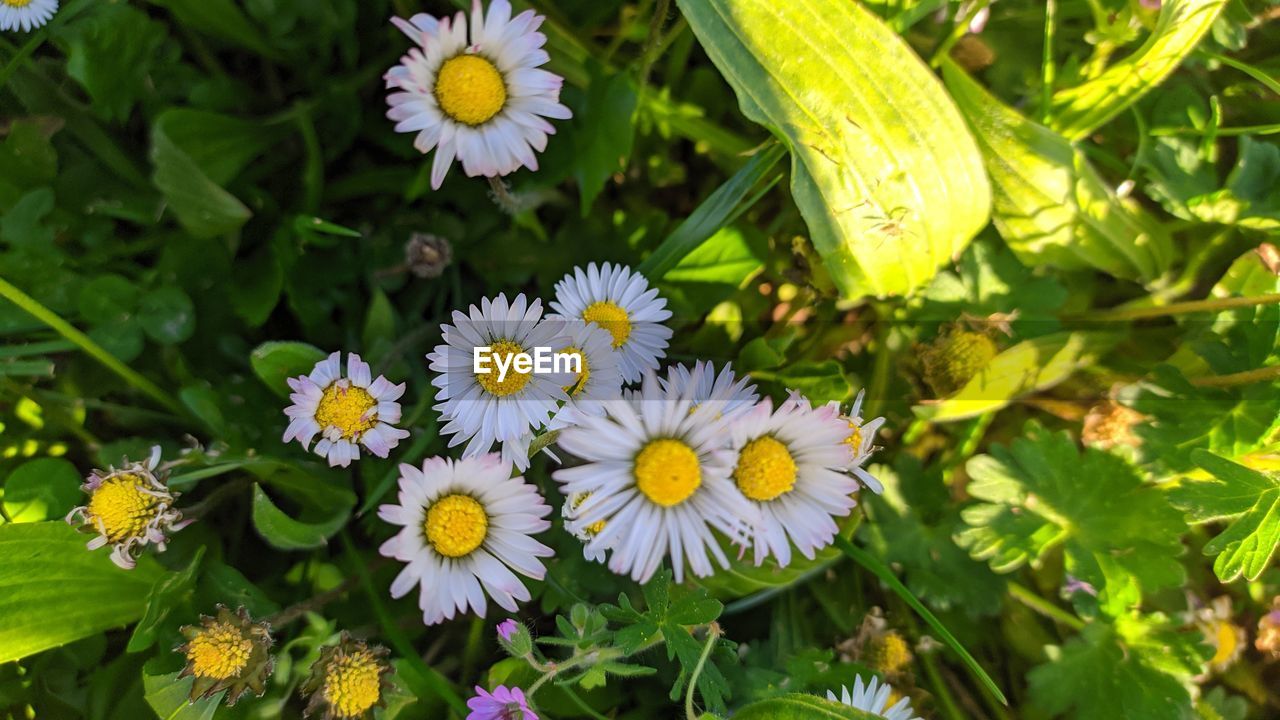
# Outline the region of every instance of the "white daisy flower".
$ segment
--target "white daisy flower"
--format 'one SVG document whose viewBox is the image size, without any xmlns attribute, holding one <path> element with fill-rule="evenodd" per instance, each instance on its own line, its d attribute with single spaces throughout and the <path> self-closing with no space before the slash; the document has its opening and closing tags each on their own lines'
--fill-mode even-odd
<svg viewBox="0 0 1280 720">
<path fill-rule="evenodd" d="M 0 31 L 16 30 L 29 31 L 45 25 L 53 16 L 59 8 L 59 0 L 0 0 Z"/>
<path fill-rule="evenodd" d="M 412 49 L 384 77 L 388 89 L 398 90 L 388 95 L 388 117 L 397 122 L 396 132 L 417 132 L 414 145 L 422 154 L 435 150 L 431 179 L 432 188 L 438 189 L 456 156 L 468 176 L 504 176 L 523 166 L 535 171 L 538 166 L 535 152 L 542 152 L 555 129 L 545 118 L 569 120 L 572 112 L 558 101 L 563 78 L 539 68 L 550 60 L 545 49 L 546 37 L 537 30 L 545 18 L 529 9 L 513 18 L 509 0 L 493 0 L 486 17 L 478 0 L 473 1 L 468 38 L 468 18 L 460 11 L 451 19 L 419 14 L 407 21 L 395 17 L 392 22 L 421 47 Z"/>
<path fill-rule="evenodd" d="M 321 438 L 314 447 L 314 454 L 327 458 L 330 466 L 346 467 L 360 456 L 359 445 L 379 457 L 386 458 L 399 441 L 409 436 L 408 431 L 393 427 L 401 418 L 401 406 L 397 401 L 405 392 L 405 384 L 393 384 L 381 375 L 373 381 L 370 366 L 354 353 L 348 353 L 346 377 L 342 377 L 340 360 L 342 352 L 334 352 L 325 360 L 317 363 L 310 374 L 288 379 L 288 384 L 294 391 L 290 396 L 293 404 L 283 411 L 291 420 L 282 438 L 287 443 L 296 439 L 307 449 L 318 434 Z"/>
<path fill-rule="evenodd" d="M 673 332 L 662 323 L 671 317 L 665 301 L 643 276 L 627 267 L 605 263 L 601 266 L 592 263 L 584 270 L 580 266 L 555 285 L 556 299 L 549 304 L 559 315 L 596 324 L 611 332 L 613 348 L 621 354 L 620 363 L 622 378 L 627 383 L 638 382 L 647 369 L 657 369 Z"/>
<path fill-rule="evenodd" d="M 827 699 L 870 713 L 885 720 L 922 720 L 915 716 L 908 697 L 903 697 L 891 707 L 886 707 L 893 691 L 889 683 L 882 683 L 874 676 L 869 683 L 864 685 L 861 676 L 856 676 L 853 692 L 842 686 L 839 699 L 831 690 L 827 694 Z"/>
<path fill-rule="evenodd" d="M 155 445 L 146 463 L 127 463 L 122 469 L 93 470 L 80 488 L 90 496 L 87 505 L 74 508 L 64 519 L 69 525 L 79 523 L 81 530 L 98 534 L 86 544 L 90 551 L 112 544 L 111 560 L 121 568 L 132 569 L 143 548 L 154 544 L 159 553 L 165 550 L 168 532 L 178 531 L 190 522 L 182 522 L 182 513 L 173 507 L 179 493 L 170 490 L 163 479 L 155 473 L 160 460 L 161 448 Z"/>
<path fill-rule="evenodd" d="M 451 436 L 450 448 L 467 441 L 463 457 L 473 457 L 489 452 L 496 442 L 502 445 L 502 457 L 522 471 L 529 466 L 528 453 L 533 431 L 545 425 L 561 403 L 570 397 L 563 388 L 575 379 L 570 372 L 518 372 L 515 362 L 523 355 L 533 355 L 541 348 L 551 353 L 570 344 L 563 334 L 565 323 L 543 320 L 541 301 L 536 299 L 530 304 L 521 293 L 509 304 L 503 293 L 494 299 L 483 299 L 480 306 L 471 305 L 468 315 L 455 310 L 452 325 L 442 325 L 443 341 L 427 357 L 430 369 L 439 374 L 432 382 L 438 389 L 436 409 L 444 422 L 440 433 Z M 476 372 L 477 361 L 488 372 Z"/>
<path fill-rule="evenodd" d="M 876 449 L 875 442 L 876 435 L 885 421 L 884 416 L 867 421 L 860 417 L 865 394 L 865 390 L 859 392 L 852 406 L 847 414 L 843 413 L 839 401 L 831 401 L 825 407 L 826 411 L 839 417 L 846 422 L 848 434 L 845 440 L 851 451 L 851 456 L 848 470 L 878 495 L 883 492 L 883 484 L 862 467 Z"/>
<path fill-rule="evenodd" d="M 588 543 L 587 552 L 609 551 L 609 569 L 643 583 L 650 579 L 668 556 L 677 581 L 682 582 L 686 561 L 697 577 L 714 573 L 713 559 L 725 568 L 729 562 L 712 527 L 741 545 L 748 541 L 759 516 L 755 508 L 737 491 L 729 477 L 730 468 L 722 422 L 704 422 L 690 413 L 695 383 L 687 393 L 678 395 L 664 390 L 650 370 L 635 401 L 620 399 L 604 403 L 604 417 L 583 416 L 578 424 L 562 431 L 558 445 L 586 463 L 553 473 L 566 495 L 587 494 L 574 512 L 576 522 L 587 527 L 606 521 Z"/>
<path fill-rule="evenodd" d="M 507 611 L 517 612 L 517 601 L 528 601 L 532 595 L 515 573 L 541 581 L 546 569 L 539 558 L 550 557 L 554 551 L 531 537 L 548 529 L 551 509 L 533 486 L 519 476 L 513 478 L 511 464 L 492 454 L 458 460 L 436 457 L 425 460 L 420 469 L 407 464 L 400 465 L 399 505 L 381 505 L 378 517 L 404 529 L 380 547 L 379 553 L 408 564 L 391 584 L 391 597 L 400 599 L 417 586 L 425 624 L 436 624 L 472 609 L 482 618 L 486 611 L 486 594 Z"/>
<path fill-rule="evenodd" d="M 601 520 L 588 524 L 581 522 L 578 516 L 582 505 L 590 497 L 590 493 L 576 493 L 566 499 L 561 512 L 564 522 L 565 530 L 583 543 L 583 553 L 585 558 L 590 561 L 604 563 L 607 548 L 591 545 L 591 540 L 604 529 L 607 521 Z"/>
<path fill-rule="evenodd" d="M 807 400 L 794 396 L 775 409 L 769 399 L 761 402 L 729 426 L 730 443 L 735 459 L 731 476 L 738 489 L 758 508 L 761 518 L 753 539 L 755 565 L 761 565 L 766 557 L 773 556 L 780 567 L 786 567 L 792 559 L 792 542 L 804 557 L 813 559 L 817 550 L 829 545 L 839 529 L 834 518 L 847 516 L 856 504 L 852 496 L 859 488 L 859 483 L 844 471 L 849 465 L 850 451 L 844 441 L 848 433 L 846 423 L 831 413 L 812 409 Z"/>
<path fill-rule="evenodd" d="M 753 408 L 760 401 L 756 386 L 750 382 L 749 376 L 738 377 L 733 371 L 731 365 L 727 364 L 717 373 L 713 363 L 698 360 L 691 369 L 680 363 L 669 367 L 661 381 L 664 388 L 677 394 L 683 394 L 687 388 L 694 386 L 692 412 L 703 412 L 717 419 L 731 420 Z"/>
<path fill-rule="evenodd" d="M 612 349 L 612 336 L 608 331 L 594 324 L 551 316 L 549 320 L 558 320 L 565 323 L 568 344 L 557 351 L 578 358 L 579 367 L 575 377 L 563 388 L 569 396 L 568 400 L 547 426 L 550 431 L 573 425 L 578 413 L 598 416 L 604 414 L 603 403 L 620 397 L 623 384 L 618 354 Z"/>
</svg>

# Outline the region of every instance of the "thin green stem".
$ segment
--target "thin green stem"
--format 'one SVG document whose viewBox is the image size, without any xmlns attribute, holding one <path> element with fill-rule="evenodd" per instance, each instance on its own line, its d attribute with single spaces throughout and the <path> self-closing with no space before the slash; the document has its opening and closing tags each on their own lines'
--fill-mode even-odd
<svg viewBox="0 0 1280 720">
<path fill-rule="evenodd" d="M 1037 595 L 1027 588 L 1015 582 L 1011 581 L 1006 584 L 1010 595 L 1031 609 L 1049 618 L 1074 630 L 1079 631 L 1083 629 L 1085 625 L 1083 621 Z"/>
<path fill-rule="evenodd" d="M 670 0 L 659 0 L 652 16 L 648 34 L 642 55 L 642 64 L 638 80 L 638 93 L 645 93 L 652 67 L 662 46 L 661 41 L 661 31 L 670 9 Z"/>
<path fill-rule="evenodd" d="M 127 382 L 130 385 L 175 414 L 186 417 L 188 413 L 179 402 L 152 382 L 119 360 L 82 332 L 31 297 L 4 279 L 0 277 L 0 295 L 45 324 Z"/>
<path fill-rule="evenodd" d="M 371 575 L 364 561 L 360 556 L 347 530 L 343 529 L 339 536 L 345 553 L 369 601 L 370 606 L 385 636 L 397 653 L 401 655 L 413 672 L 405 675 L 406 682 L 418 696 L 437 696 L 443 699 L 453 711 L 464 717 L 469 712 L 465 703 L 445 677 L 425 663 L 420 655 L 405 638 L 384 604 L 381 596 L 373 584 Z"/>
<path fill-rule="evenodd" d="M 991 4 L 992 0 L 977 0 L 968 9 L 964 16 L 957 19 L 949 34 L 934 52 L 930 62 L 931 66 L 937 67 L 948 54 L 955 44 L 968 33 L 969 26 L 974 18 Z"/>
<path fill-rule="evenodd" d="M 1156 318 L 1174 315 L 1204 312 L 1213 312 L 1237 308 L 1280 303 L 1280 293 L 1244 297 L 1231 297 L 1182 302 L 1153 307 L 1122 308 L 1069 315 L 1063 319 L 1078 321 L 1123 321 Z"/>
<path fill-rule="evenodd" d="M 1199 386 L 1212 387 L 1226 387 L 1265 382 L 1280 379 L 1280 365 L 1277 365 L 1224 375 L 1193 378 L 1192 383 Z"/>
<path fill-rule="evenodd" d="M 1053 62 L 1053 42 L 1056 31 L 1057 17 L 1057 0 L 1046 0 L 1046 12 L 1044 32 L 1041 77 L 1042 82 L 1039 115 L 1041 124 L 1047 124 L 1049 120 L 1056 77 L 1056 68 Z"/>
<path fill-rule="evenodd" d="M 608 720 L 610 719 L 598 712 L 587 704 L 577 693 L 573 688 L 565 686 L 560 689 L 585 713 L 597 720 Z"/>
<path fill-rule="evenodd" d="M 708 627 L 707 638 L 698 660 L 690 676 L 686 692 L 685 703 L 686 720 L 697 720 L 694 710 L 693 700 L 699 678 L 713 649 L 721 634 L 719 625 L 713 622 Z"/>
</svg>

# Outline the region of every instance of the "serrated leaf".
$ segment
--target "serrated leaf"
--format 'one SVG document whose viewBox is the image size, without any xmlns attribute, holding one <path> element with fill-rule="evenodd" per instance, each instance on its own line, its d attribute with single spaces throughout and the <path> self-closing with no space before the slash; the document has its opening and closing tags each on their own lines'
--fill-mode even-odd
<svg viewBox="0 0 1280 720">
<path fill-rule="evenodd" d="M 296 520 L 280 510 L 262 490 L 260 486 L 255 485 L 252 509 L 252 520 L 260 535 L 273 547 L 283 550 L 298 550 L 319 548 L 325 546 L 330 538 L 344 526 L 350 514 L 350 507 L 339 508 L 327 517 L 311 522 Z"/>
<path fill-rule="evenodd" d="M 312 345 L 300 342 L 272 341 L 259 345 L 253 352 L 250 359 L 254 372 L 267 387 L 280 397 L 287 397 L 290 391 L 286 379 L 292 377 L 309 374 L 317 363 L 325 359 L 328 354 Z"/>
<path fill-rule="evenodd" d="M 744 115 L 778 133 L 792 152 L 792 193 L 832 277 L 845 297 L 904 294 L 924 283 L 987 223 L 991 195 L 977 146 L 939 81 L 901 38 L 861 4 L 800 0 L 782 3 L 763 0 L 682 0 L 679 7 L 711 59 L 735 90 Z"/>
<path fill-rule="evenodd" d="M 1099 332 L 1062 332 L 1026 340 L 1001 352 L 963 387 L 945 400 L 913 406 L 913 411 L 917 417 L 935 422 L 954 422 L 998 410 L 1024 396 L 1050 388 L 1066 380 L 1080 368 L 1090 366 L 1114 346 L 1120 336 Z"/>
<path fill-rule="evenodd" d="M 966 490 L 981 503 L 963 509 L 962 518 L 969 527 L 959 532 L 955 540 L 976 559 L 987 561 L 996 572 L 1010 572 L 1029 562 L 1038 563 L 1050 551 L 1061 546 L 1069 573 L 1098 589 L 1098 599 L 1112 615 L 1140 602 L 1142 593 L 1181 583 L 1185 572 L 1176 559 L 1181 552 L 1182 518 L 1156 487 L 1145 484 L 1136 469 L 1118 456 L 1090 447 L 1081 452 L 1067 433 L 1050 433 L 1033 423 L 1028 426 L 1027 437 L 1016 439 L 1009 446 L 992 445 L 989 455 L 973 457 L 966 466 L 972 480 Z"/>
<path fill-rule="evenodd" d="M 1087 624 L 1080 636 L 1068 642 L 1053 661 L 1035 668 L 1028 675 L 1034 704 L 1050 713 L 1080 720 L 1114 717 L 1130 720 L 1190 720 L 1193 716 L 1191 698 L 1185 686 L 1191 674 L 1198 672 L 1208 654 L 1200 644 L 1200 631 L 1180 632 L 1160 615 L 1143 618 L 1119 618 L 1115 625 L 1098 622 Z"/>
<path fill-rule="evenodd" d="M 982 151 L 994 194 L 993 222 L 1010 248 L 1028 265 L 1050 264 L 1065 269 L 1095 268 L 1119 277 L 1151 281 L 1166 273 L 1176 256 L 1169 233 L 1137 203 L 1122 201 L 1086 160 L 1084 153 L 1054 131 L 1033 122 L 995 98 L 954 63 L 948 60 L 942 67 L 946 83 L 973 130 Z"/>
<path fill-rule="evenodd" d="M 1216 556 L 1214 570 L 1220 580 L 1229 582 L 1243 575 L 1248 580 L 1256 580 L 1268 566 L 1280 543 L 1280 478 L 1254 470 L 1201 450 L 1195 450 L 1191 456 L 1193 461 L 1213 476 L 1214 480 L 1204 481 L 1187 480 L 1170 491 L 1171 501 L 1198 523 L 1231 520 L 1226 529 L 1207 543 L 1203 550 L 1206 556 Z"/>
<path fill-rule="evenodd" d="M 1110 66 L 1100 75 L 1077 86 L 1057 91 L 1054 95 L 1052 105 L 1051 127 L 1071 140 L 1079 140 L 1117 115 L 1163 81 L 1194 49 L 1202 37 L 1210 28 L 1228 0 L 1164 0 L 1154 29 L 1142 46 L 1130 56 Z"/>
<path fill-rule="evenodd" d="M 146 593 L 161 574 L 159 564 L 144 555 L 133 570 L 124 570 L 114 565 L 104 550 L 90 552 L 84 545 L 91 536 L 78 532 L 62 521 L 39 523 L 0 524 L 0 618 L 0 663 L 12 661 L 89 636 L 134 622 L 144 613 Z"/>
</svg>

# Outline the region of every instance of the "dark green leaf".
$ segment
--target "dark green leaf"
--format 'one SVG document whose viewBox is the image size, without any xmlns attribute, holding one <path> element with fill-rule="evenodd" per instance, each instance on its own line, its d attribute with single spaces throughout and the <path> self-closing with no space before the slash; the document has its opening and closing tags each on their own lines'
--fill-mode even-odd
<svg viewBox="0 0 1280 720">
<path fill-rule="evenodd" d="M 297 342 L 271 341 L 258 346 L 252 353 L 251 362 L 254 372 L 273 392 L 282 397 L 287 397 L 290 391 L 285 379 L 292 377 L 309 374 L 316 364 L 327 357 L 327 353 L 309 344 Z"/>
<path fill-rule="evenodd" d="M 194 307 L 190 298 L 183 290 L 175 286 L 166 286 L 148 293 L 140 299 L 138 314 L 138 322 L 149 337 L 156 342 L 163 345 L 177 344 L 186 341 L 194 334 L 196 325 Z"/>
<path fill-rule="evenodd" d="M 47 519 L 61 520 L 84 497 L 80 489 L 83 478 L 75 466 L 67 460 L 59 458 L 39 458 L 24 462 L 10 473 L 3 486 L 3 500 L 5 512 L 15 522 L 37 522 Z"/>
<path fill-rule="evenodd" d="M 340 508 L 329 517 L 313 522 L 306 522 L 293 519 L 278 508 L 266 495 L 259 486 L 255 486 L 254 491 L 252 515 L 254 526 L 266 541 L 274 547 L 283 550 L 311 549 L 325 546 L 330 538 L 344 526 L 350 514 L 350 508 Z"/>
</svg>

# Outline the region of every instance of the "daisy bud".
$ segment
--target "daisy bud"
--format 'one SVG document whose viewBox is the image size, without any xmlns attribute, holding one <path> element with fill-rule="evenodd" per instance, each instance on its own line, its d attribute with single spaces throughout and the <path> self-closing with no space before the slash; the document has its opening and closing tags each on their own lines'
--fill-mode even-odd
<svg viewBox="0 0 1280 720">
<path fill-rule="evenodd" d="M 1106 401 L 1091 408 L 1084 419 L 1081 438 L 1085 444 L 1104 449 L 1125 446 L 1135 447 L 1141 444 L 1141 440 L 1133 433 L 1133 427 L 1145 418 L 1141 413 L 1110 401 Z"/>
<path fill-rule="evenodd" d="M 983 333 L 956 328 L 945 332 L 923 350 L 921 357 L 926 381 L 938 397 L 947 397 L 960 389 L 983 370 L 999 351 L 995 342 Z"/>
<path fill-rule="evenodd" d="M 497 626 L 497 633 L 500 645 L 513 657 L 525 657 L 532 652 L 533 643 L 530 633 L 522 624 L 513 619 L 508 619 Z"/>
<path fill-rule="evenodd" d="M 405 246 L 405 261 L 408 268 L 416 277 L 427 279 L 438 278 L 452 261 L 452 250 L 450 242 L 445 237 L 424 233 L 413 233 Z"/>
<path fill-rule="evenodd" d="M 155 473 L 160 457 L 160 448 L 156 446 L 145 463 L 126 463 L 122 469 L 94 470 L 81 487 L 89 496 L 88 504 L 73 509 L 64 519 L 70 524 L 79 523 L 80 530 L 98 535 L 87 543 L 88 549 L 95 550 L 106 545 L 112 545 L 111 560 L 123 569 L 132 569 L 143 548 L 149 544 L 156 545 L 157 551 L 164 552 L 168 532 L 184 528 L 181 512 L 172 507 L 179 494 L 168 489 L 163 477 Z"/>
<path fill-rule="evenodd" d="M 370 717 L 375 708 L 385 705 L 385 695 L 390 686 L 388 676 L 393 670 L 385 658 L 389 651 L 379 646 L 370 647 L 366 642 L 353 639 L 343 631 L 337 645 L 323 648 L 319 659 L 313 664 L 309 678 L 302 686 L 302 692 L 310 696 L 304 712 L 304 717 L 311 717 L 314 713 L 323 710 L 322 720 L 352 720 Z"/>
<path fill-rule="evenodd" d="M 187 663 L 178 677 L 195 677 L 189 697 L 190 702 L 215 695 L 223 690 L 227 690 L 227 705 L 233 705 L 247 691 L 252 691 L 257 696 L 264 694 L 266 681 L 273 671 L 274 660 L 270 653 L 273 642 L 267 622 L 254 623 L 245 609 L 241 607 L 234 613 L 222 605 L 218 605 L 216 617 L 200 616 L 200 625 L 185 626 L 179 629 L 188 642 L 175 649 L 185 655 Z"/>
</svg>

